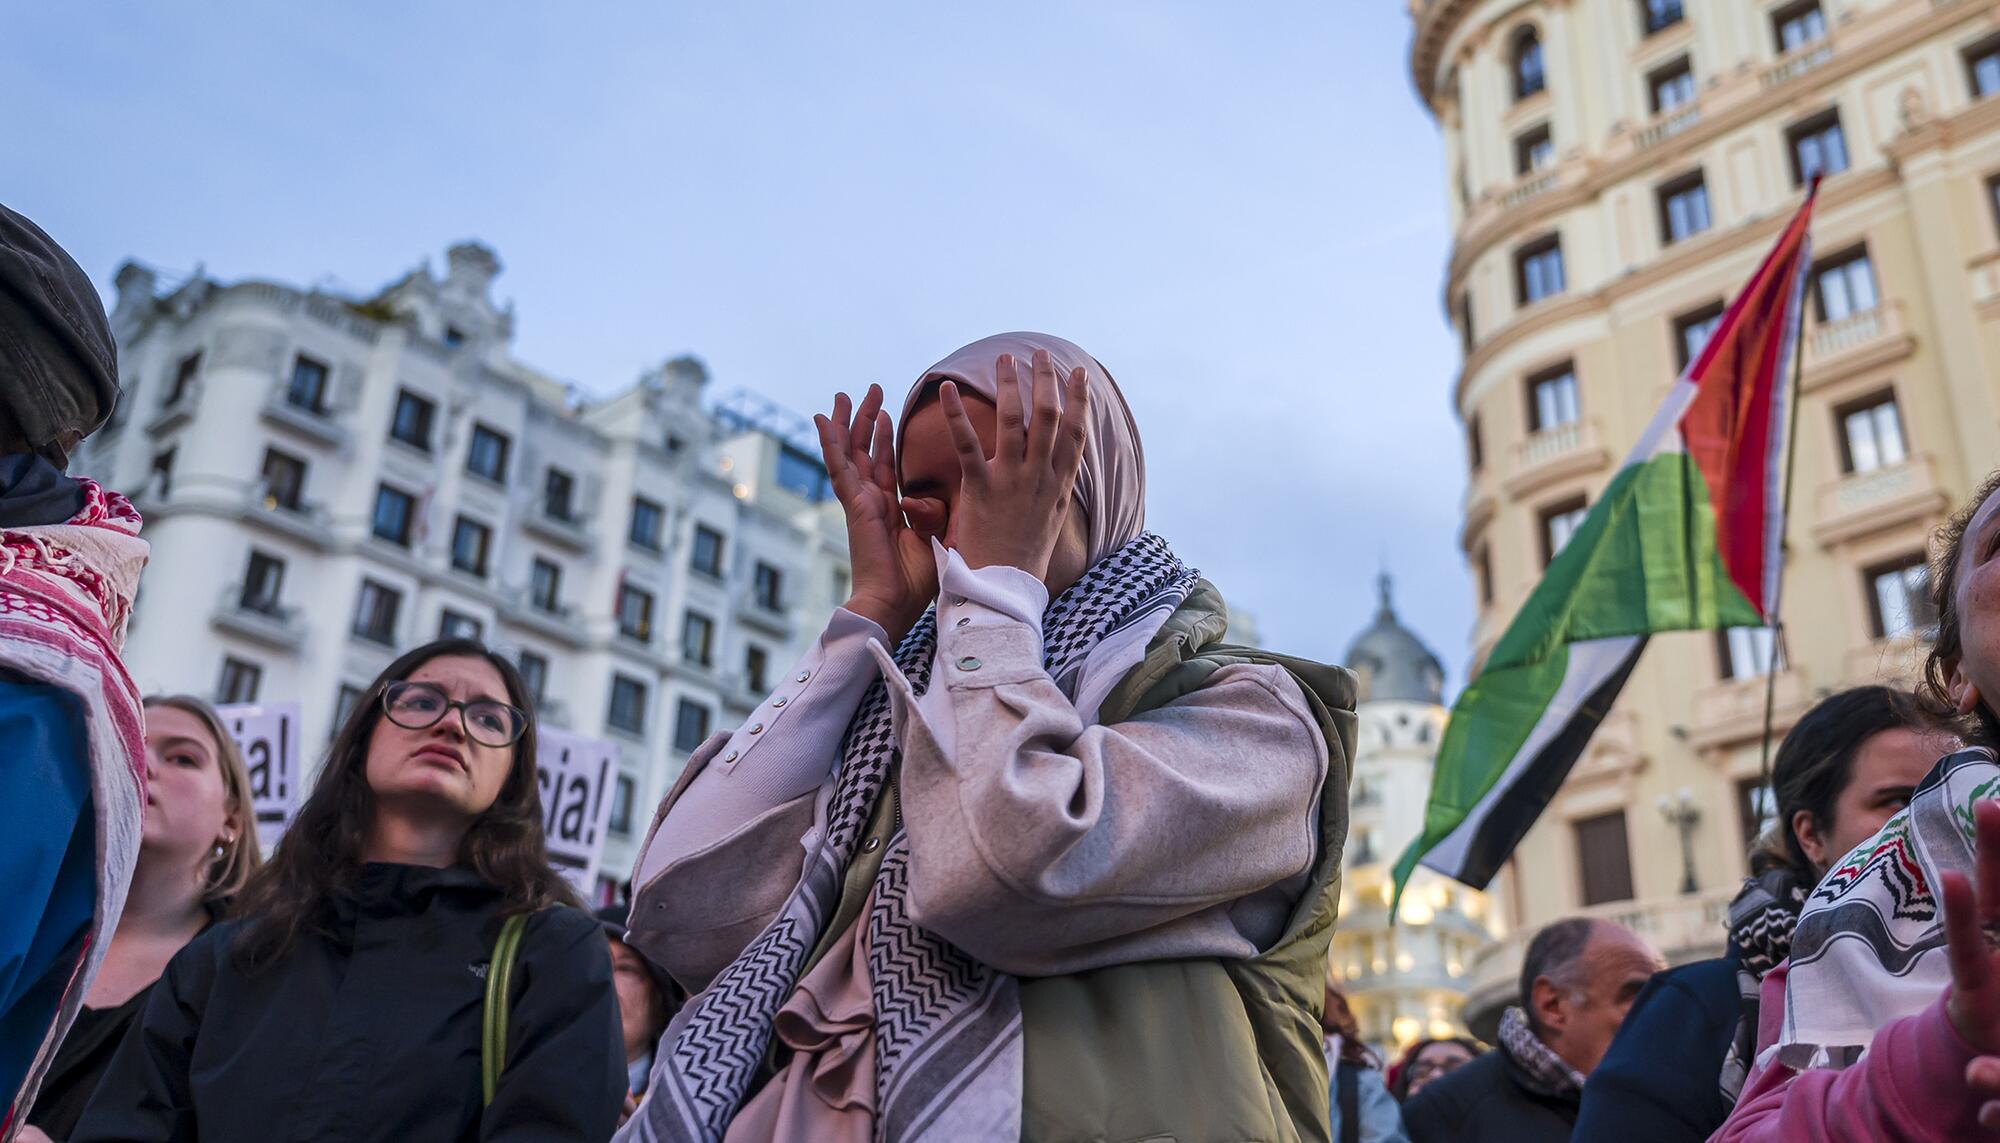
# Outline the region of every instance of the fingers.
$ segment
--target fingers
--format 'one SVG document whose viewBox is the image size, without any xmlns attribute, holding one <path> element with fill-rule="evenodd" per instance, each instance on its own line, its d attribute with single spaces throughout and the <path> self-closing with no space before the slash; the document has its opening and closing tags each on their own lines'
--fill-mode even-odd
<svg viewBox="0 0 2000 1143">
<path fill-rule="evenodd" d="M 1034 352 L 1030 396 L 1031 409 L 1025 455 L 1034 463 L 1046 465 L 1054 449 L 1061 418 L 1056 366 L 1047 351 L 1038 349 Z"/>
<path fill-rule="evenodd" d="M 885 410 L 876 413 L 877 421 L 871 453 L 874 483 L 893 500 L 897 489 L 898 478 L 893 441 L 894 429 L 889 413 Z"/>
<path fill-rule="evenodd" d="M 815 415 L 814 423 L 819 435 L 823 459 L 837 495 L 844 503 L 849 499 L 854 488 L 856 476 L 847 445 L 846 418 L 847 396 L 843 393 L 837 395 L 833 415 Z"/>
<path fill-rule="evenodd" d="M 984 484 L 987 466 L 983 447 L 967 414 L 955 382 L 945 381 L 940 388 L 940 402 L 945 415 L 952 442 L 960 463 L 964 481 Z M 1012 387 L 1003 381 L 1000 388 L 1003 394 Z M 1018 398 L 1015 403 L 1018 417 Z"/>
<path fill-rule="evenodd" d="M 1088 431 L 1089 404 L 1088 399 L 1088 377 L 1085 369 L 1080 367 L 1072 370 L 1063 387 L 1063 404 L 1055 436 L 1051 462 L 1067 496 L 1079 471 Z"/>
<path fill-rule="evenodd" d="M 1025 420 L 1019 381 L 1017 361 L 1012 354 L 1001 354 L 996 363 L 997 411 L 995 460 L 1002 462 L 1021 458 L 1027 454 Z"/>
<path fill-rule="evenodd" d="M 871 450 L 876 432 L 879 412 L 883 402 L 883 394 L 880 385 L 871 384 L 854 416 L 850 437 L 850 446 L 856 467 L 864 473 L 869 471 Z"/>
<path fill-rule="evenodd" d="M 943 503 L 940 499 L 926 497 L 922 498 L 905 498 L 901 500 L 899 506 L 910 529 L 926 538 L 944 535 L 947 523 L 947 514 Z"/>
<path fill-rule="evenodd" d="M 1976 993 L 1986 988 L 1992 965 L 1976 911 L 1973 887 L 1961 872 L 1943 872 L 1940 878 L 1948 961 L 1952 974 L 1954 990 L 1962 995 Z"/>
</svg>

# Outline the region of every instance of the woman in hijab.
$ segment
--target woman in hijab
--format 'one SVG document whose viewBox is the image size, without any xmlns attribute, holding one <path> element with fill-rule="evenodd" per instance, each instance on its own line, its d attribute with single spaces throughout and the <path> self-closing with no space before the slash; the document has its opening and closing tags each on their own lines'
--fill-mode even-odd
<svg viewBox="0 0 2000 1143">
<path fill-rule="evenodd" d="M 811 651 L 743 727 L 703 744 L 661 806 L 639 862 L 629 941 L 694 994 L 663 1035 L 646 1099 L 619 1137 L 628 1140 L 1326 1139 L 1328 1075 L 1318 1026 L 1352 738 L 1352 679 L 1344 671 L 1221 644 L 1227 616 L 1218 593 L 1145 528 L 1144 461 L 1136 426 L 1109 372 L 1074 344 L 1041 334 L 1008 334 L 968 345 L 918 377 L 894 426 L 873 386 L 855 410 L 843 393 L 817 427 L 849 533 L 854 590 Z"/>
</svg>

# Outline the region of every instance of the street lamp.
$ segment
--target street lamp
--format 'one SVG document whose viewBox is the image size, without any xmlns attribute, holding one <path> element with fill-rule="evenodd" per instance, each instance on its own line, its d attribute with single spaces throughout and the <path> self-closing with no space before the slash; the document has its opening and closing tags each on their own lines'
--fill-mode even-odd
<svg viewBox="0 0 2000 1143">
<path fill-rule="evenodd" d="M 1673 798 L 1663 795 L 1656 802 L 1662 817 L 1679 831 L 1683 856 L 1684 874 L 1681 891 L 1684 895 L 1698 892 L 1692 836 L 1695 825 L 1699 822 L 1701 814 L 1690 789 L 1682 787 Z"/>
</svg>

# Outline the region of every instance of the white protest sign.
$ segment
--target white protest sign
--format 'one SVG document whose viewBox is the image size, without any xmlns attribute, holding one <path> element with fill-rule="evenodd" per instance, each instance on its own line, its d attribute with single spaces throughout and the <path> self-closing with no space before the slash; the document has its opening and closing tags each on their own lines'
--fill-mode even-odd
<svg viewBox="0 0 2000 1143">
<path fill-rule="evenodd" d="M 591 899 L 603 852 L 611 798 L 610 791 L 617 769 L 618 748 L 614 744 L 543 726 L 539 728 L 538 770 L 547 850 L 554 866 L 586 900 Z"/>
<path fill-rule="evenodd" d="M 225 704 L 216 706 L 224 727 L 237 743 L 248 769 L 257 833 L 263 852 L 268 855 L 297 810 L 303 774 L 300 759 L 300 707 L 296 702 L 269 704 Z"/>
</svg>

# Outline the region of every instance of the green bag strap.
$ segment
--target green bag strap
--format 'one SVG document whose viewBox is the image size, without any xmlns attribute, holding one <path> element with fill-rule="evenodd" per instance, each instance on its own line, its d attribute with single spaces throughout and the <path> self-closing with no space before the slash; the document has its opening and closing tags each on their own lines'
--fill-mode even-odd
<svg viewBox="0 0 2000 1143">
<path fill-rule="evenodd" d="M 499 1078 L 505 1063 L 511 978 L 529 913 L 517 913 L 505 918 L 488 967 L 483 1013 L 481 1048 L 482 1106 L 490 1105 L 494 1098 Z"/>
</svg>

